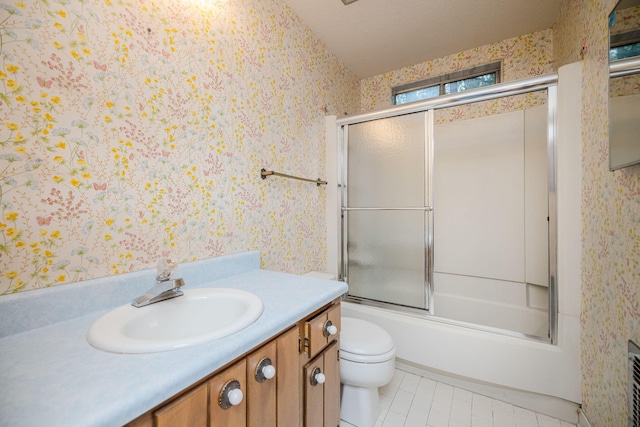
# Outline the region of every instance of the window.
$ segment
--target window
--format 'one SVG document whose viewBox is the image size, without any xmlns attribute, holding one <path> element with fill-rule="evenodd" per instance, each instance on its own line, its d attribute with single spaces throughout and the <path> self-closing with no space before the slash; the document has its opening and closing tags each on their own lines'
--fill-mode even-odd
<svg viewBox="0 0 640 427">
<path fill-rule="evenodd" d="M 611 35 L 609 57 L 609 61 L 615 61 L 637 56 L 640 56 L 640 30 L 628 32 L 619 34 Z"/>
<path fill-rule="evenodd" d="M 500 82 L 501 66 L 501 62 L 492 63 L 468 69 L 396 87 L 392 89 L 392 101 L 394 105 L 398 105 L 422 100 L 444 95 L 461 92 L 467 90 L 496 84 Z"/>
<path fill-rule="evenodd" d="M 610 48 L 610 61 L 614 61 L 628 58 L 638 56 L 640 56 L 640 41 L 625 45 Z"/>
</svg>

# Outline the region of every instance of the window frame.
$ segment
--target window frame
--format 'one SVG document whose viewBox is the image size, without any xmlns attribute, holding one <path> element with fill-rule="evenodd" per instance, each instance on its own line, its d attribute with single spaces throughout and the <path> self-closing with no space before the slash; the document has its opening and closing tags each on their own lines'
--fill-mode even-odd
<svg viewBox="0 0 640 427">
<path fill-rule="evenodd" d="M 640 29 L 630 31 L 616 34 L 612 34 L 610 37 L 609 56 L 609 61 L 613 62 L 629 58 L 630 57 L 618 58 L 614 60 L 611 59 L 611 50 L 625 46 L 640 43 Z"/>
<path fill-rule="evenodd" d="M 451 83 L 457 82 L 477 77 L 491 74 L 495 74 L 495 84 L 501 83 L 502 77 L 502 61 L 498 61 L 463 70 L 457 71 L 434 77 L 393 87 L 392 88 L 391 99 L 392 105 L 402 105 L 396 103 L 396 96 L 407 93 L 439 86 L 439 96 L 445 95 L 445 85 Z"/>
</svg>

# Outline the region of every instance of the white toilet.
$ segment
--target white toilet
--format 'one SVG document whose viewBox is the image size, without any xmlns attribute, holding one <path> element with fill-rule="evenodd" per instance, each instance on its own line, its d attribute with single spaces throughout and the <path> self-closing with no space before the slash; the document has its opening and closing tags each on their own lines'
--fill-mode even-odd
<svg viewBox="0 0 640 427">
<path fill-rule="evenodd" d="M 378 388 L 385 385 L 392 379 L 395 369 L 395 359 L 396 347 L 390 335 L 382 328 L 370 322 L 364 320 L 341 316 L 340 341 L 341 419 L 357 427 L 373 427 L 380 412 Z M 313 271 L 304 275 L 329 280 L 336 279 L 330 274 Z"/>
<path fill-rule="evenodd" d="M 359 319 L 347 317 L 341 317 L 340 344 L 341 411 L 341 419 L 358 427 L 372 427 L 375 423 L 380 412 L 378 388 L 386 384 L 392 379 L 395 368 L 395 358 L 396 348 L 390 335 L 382 328 L 370 322 Z"/>
</svg>

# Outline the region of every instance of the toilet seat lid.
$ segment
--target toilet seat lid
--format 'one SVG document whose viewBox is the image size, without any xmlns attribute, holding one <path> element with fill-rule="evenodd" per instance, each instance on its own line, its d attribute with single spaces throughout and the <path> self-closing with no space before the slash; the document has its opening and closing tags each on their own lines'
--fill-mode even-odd
<svg viewBox="0 0 640 427">
<path fill-rule="evenodd" d="M 347 317 L 341 317 L 340 345 L 341 357 L 352 360 L 357 360 L 374 359 L 378 361 L 390 358 L 395 354 L 395 345 L 390 335 L 382 328 L 370 322 L 359 319 Z"/>
<path fill-rule="evenodd" d="M 340 359 L 359 363 L 368 364 L 373 364 L 378 363 L 387 362 L 394 359 L 396 351 L 395 346 L 390 350 L 382 354 L 374 355 L 364 355 L 352 353 L 344 350 L 340 350 Z"/>
</svg>

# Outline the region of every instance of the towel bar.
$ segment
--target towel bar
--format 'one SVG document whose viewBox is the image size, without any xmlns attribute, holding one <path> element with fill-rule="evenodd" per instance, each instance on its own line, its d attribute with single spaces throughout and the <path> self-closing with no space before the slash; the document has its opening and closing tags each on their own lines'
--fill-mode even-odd
<svg viewBox="0 0 640 427">
<path fill-rule="evenodd" d="M 317 186 L 323 185 L 327 185 L 327 181 L 323 181 L 319 179 L 316 180 L 299 177 L 294 176 L 280 173 L 278 172 L 272 171 L 268 171 L 264 169 L 261 169 L 261 175 L 262 179 L 266 179 L 267 177 L 272 175 L 298 180 L 309 182 L 312 182 L 317 184 Z"/>
</svg>

